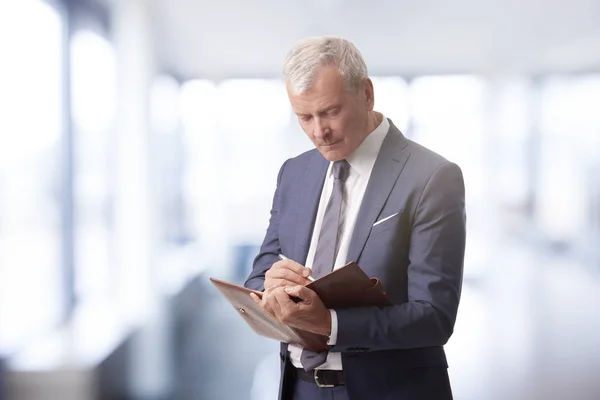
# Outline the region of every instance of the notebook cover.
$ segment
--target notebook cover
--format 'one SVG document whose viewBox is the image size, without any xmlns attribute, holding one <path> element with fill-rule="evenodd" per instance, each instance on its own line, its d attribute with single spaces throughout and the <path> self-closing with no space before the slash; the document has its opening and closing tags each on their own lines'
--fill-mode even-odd
<svg viewBox="0 0 600 400">
<path fill-rule="evenodd" d="M 371 306 L 385 307 L 392 305 L 384 291 L 381 282 L 376 278 L 369 278 L 355 262 L 351 262 L 346 265 L 306 285 L 306 287 L 316 292 L 327 308 L 337 309 L 354 307 Z M 238 313 L 257 334 L 286 343 L 291 343 L 315 351 L 323 351 L 328 349 L 326 337 L 282 324 L 261 309 L 250 296 L 250 292 L 262 297 L 262 292 L 256 291 L 210 277 L 211 282 L 228 300 Z"/>
</svg>

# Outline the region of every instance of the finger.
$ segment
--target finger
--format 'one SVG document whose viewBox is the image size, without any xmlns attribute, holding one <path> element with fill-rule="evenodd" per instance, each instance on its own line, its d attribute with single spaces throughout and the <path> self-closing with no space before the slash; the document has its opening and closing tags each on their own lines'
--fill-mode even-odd
<svg viewBox="0 0 600 400">
<path fill-rule="evenodd" d="M 265 290 L 271 289 L 285 285 L 285 281 L 281 279 L 276 279 L 267 277 L 264 284 Z"/>
<path fill-rule="evenodd" d="M 255 293 L 250 293 L 250 297 L 259 305 L 261 305 L 262 301 L 262 299 L 258 297 Z"/>
<path fill-rule="evenodd" d="M 281 260 L 272 265 L 276 267 L 274 272 L 281 269 L 287 269 L 295 273 L 299 276 L 307 278 L 312 273 L 311 269 L 307 268 L 300 264 L 292 260 L 286 259 L 288 260 Z"/>
<path fill-rule="evenodd" d="M 265 276 L 264 287 L 269 288 L 284 286 L 295 285 L 308 285 L 311 281 L 305 278 L 300 276 L 289 270 L 285 269 L 281 269 L 273 273 Z"/>
<path fill-rule="evenodd" d="M 285 267 L 282 267 L 275 270 L 273 270 L 269 277 L 274 280 L 277 279 L 286 281 L 293 284 L 300 285 L 305 285 L 311 282 L 306 277 L 299 274 L 294 269 L 290 269 Z M 304 268 L 302 269 L 310 271 L 309 269 Z"/>
<path fill-rule="evenodd" d="M 278 303 L 280 307 L 282 309 L 289 306 L 294 304 L 294 303 L 288 294 L 285 289 L 286 289 L 293 286 L 289 286 L 273 293 L 273 296 Z"/>
<path fill-rule="evenodd" d="M 290 286 L 285 288 L 285 293 L 290 296 L 300 298 L 304 302 L 313 302 L 314 298 L 317 296 L 315 292 L 309 289 L 304 286 L 299 285 L 297 286 Z"/>
<path fill-rule="evenodd" d="M 265 302 L 262 306 L 263 311 L 264 311 L 270 315 L 272 317 L 276 319 L 278 319 L 277 318 L 273 310 L 269 304 Z"/>
<path fill-rule="evenodd" d="M 274 288 L 267 288 L 262 294 L 262 298 L 259 305 L 260 305 L 261 309 L 269 314 L 275 318 L 275 315 L 273 311 L 271 306 L 269 304 L 269 298 L 272 297 Z"/>
<path fill-rule="evenodd" d="M 285 324 L 289 324 L 292 316 L 296 307 L 294 302 L 290 298 L 288 294 L 283 290 L 274 292 L 273 296 L 279 308 L 278 312 L 276 314 L 279 321 Z"/>
<path fill-rule="evenodd" d="M 263 301 L 264 299 L 263 309 L 268 312 L 277 319 L 278 319 L 280 312 L 280 308 L 279 304 L 276 299 L 276 296 L 278 289 L 273 289 L 268 295 L 264 296 Z"/>
</svg>

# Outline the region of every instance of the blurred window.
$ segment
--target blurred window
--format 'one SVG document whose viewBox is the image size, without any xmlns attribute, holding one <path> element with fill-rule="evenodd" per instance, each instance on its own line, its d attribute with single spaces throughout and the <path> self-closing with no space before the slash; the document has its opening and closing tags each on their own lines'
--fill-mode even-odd
<svg viewBox="0 0 600 400">
<path fill-rule="evenodd" d="M 411 82 L 409 91 L 411 115 L 414 129 L 414 138 L 417 142 L 434 151 L 460 166 L 464 175 L 469 223 L 476 223 L 481 221 L 483 197 L 483 132 L 486 85 L 484 80 L 475 76 L 425 76 L 416 78 Z"/>
<path fill-rule="evenodd" d="M 375 97 L 375 110 L 381 112 L 388 118 L 392 119 L 395 126 L 408 136 L 409 122 L 408 86 L 405 80 L 399 77 L 372 77 Z"/>
<path fill-rule="evenodd" d="M 586 230 L 594 221 L 593 198 L 599 186 L 597 177 L 600 139 L 600 75 L 582 75 L 578 76 L 550 76 L 542 82 L 541 93 L 541 115 L 540 122 L 541 140 L 539 173 L 537 187 L 536 218 L 538 225 L 547 238 L 556 241 L 574 241 L 586 235 Z"/>
<path fill-rule="evenodd" d="M 150 93 L 150 118 L 151 122 L 150 155 L 152 186 L 155 195 L 157 207 L 156 221 L 158 228 L 159 242 L 168 249 L 175 248 L 185 244 L 190 237 L 187 229 L 185 209 L 182 205 L 182 170 L 185 158 L 183 147 L 179 113 L 180 85 L 173 77 L 166 75 L 156 76 L 152 83 Z"/>
<path fill-rule="evenodd" d="M 490 117 L 485 120 L 492 125 L 485 126 L 486 132 L 490 132 L 487 142 L 485 154 L 485 169 L 494 180 L 494 184 L 486 186 L 492 201 L 498 206 L 504 217 L 513 215 L 518 219 L 522 219 L 527 216 L 530 185 L 529 176 L 532 161 L 529 156 L 530 144 L 534 118 L 533 100 L 534 94 L 530 79 L 512 79 L 499 81 L 495 86 L 493 96 L 489 105 Z"/>
<path fill-rule="evenodd" d="M 268 219 L 277 172 L 280 166 L 279 157 L 273 156 L 281 150 L 281 134 L 290 122 L 291 111 L 284 83 L 280 80 L 253 79 L 225 80 L 219 87 L 219 129 L 227 144 L 223 155 L 228 167 L 223 169 L 226 186 L 223 201 L 227 201 L 231 222 L 236 221 L 233 233 L 236 241 L 260 242 Z"/>
<path fill-rule="evenodd" d="M 239 250 L 247 253 L 247 245 L 252 246 L 260 243 L 266 227 L 278 169 L 285 158 L 283 151 L 286 131 L 291 121 L 291 110 L 283 81 L 278 79 L 230 79 L 217 84 L 204 80 L 189 81 L 183 85 L 181 96 L 181 112 L 184 131 L 185 155 L 184 199 L 192 220 L 192 230 L 203 248 L 211 249 L 211 264 L 220 265 L 240 258 L 234 254 Z"/>
<path fill-rule="evenodd" d="M 217 132 L 217 87 L 213 82 L 206 80 L 191 80 L 182 85 L 180 96 L 180 111 L 183 128 L 183 141 L 185 163 L 183 173 L 183 191 L 184 207 L 189 219 L 191 234 L 196 240 L 200 239 L 204 242 L 211 242 L 212 238 L 218 236 L 219 218 L 214 212 L 214 208 L 219 206 L 222 181 L 215 169 L 220 161 L 222 145 Z M 217 227 L 217 232 L 211 233 L 211 226 Z"/>
<path fill-rule="evenodd" d="M 0 352 L 15 350 L 34 337 L 54 327 L 59 321 L 63 312 L 63 295 L 61 261 L 60 164 L 62 119 L 63 23 L 59 12 L 43 1 L 22 0 L 9 2 L 0 2 L 0 131 Z"/>
<path fill-rule="evenodd" d="M 72 104 L 74 136 L 74 177 L 75 267 L 75 293 L 80 301 L 105 301 L 110 295 L 111 282 L 116 277 L 111 267 L 115 265 L 113 246 L 113 212 L 112 208 L 113 196 L 113 132 L 116 98 L 115 55 L 111 44 L 103 37 L 92 31 L 80 30 L 75 33 L 71 40 Z"/>
</svg>

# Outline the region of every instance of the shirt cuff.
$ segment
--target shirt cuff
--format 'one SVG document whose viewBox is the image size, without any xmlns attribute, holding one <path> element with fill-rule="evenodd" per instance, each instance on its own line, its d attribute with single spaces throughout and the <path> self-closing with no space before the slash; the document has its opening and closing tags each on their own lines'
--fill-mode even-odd
<svg viewBox="0 0 600 400">
<path fill-rule="evenodd" d="M 331 346 L 335 345 L 337 341 L 338 329 L 338 325 L 337 314 L 335 310 L 331 309 L 330 308 L 331 320 L 331 333 L 327 342 L 327 345 Z"/>
</svg>

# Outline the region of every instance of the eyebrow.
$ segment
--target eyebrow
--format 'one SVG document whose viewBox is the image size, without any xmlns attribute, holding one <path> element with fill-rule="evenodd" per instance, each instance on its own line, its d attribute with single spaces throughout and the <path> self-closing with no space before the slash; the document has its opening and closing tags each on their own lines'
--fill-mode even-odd
<svg viewBox="0 0 600 400">
<path fill-rule="evenodd" d="M 328 112 L 334 109 L 339 108 L 342 106 L 339 104 L 334 104 L 323 108 L 321 108 L 317 110 L 317 114 L 320 115 Z"/>
<path fill-rule="evenodd" d="M 335 105 L 330 105 L 322 109 L 318 109 L 315 113 L 319 114 L 325 113 L 333 109 L 341 107 L 341 105 L 339 104 L 333 104 Z M 296 115 L 302 117 L 306 116 L 310 116 L 313 114 L 309 113 L 301 113 L 295 112 Z"/>
<path fill-rule="evenodd" d="M 336 104 L 328 106 L 326 108 L 317 110 L 317 114 L 318 112 L 319 114 L 324 113 L 336 108 L 339 108 L 340 106 L 339 104 Z"/>
</svg>

